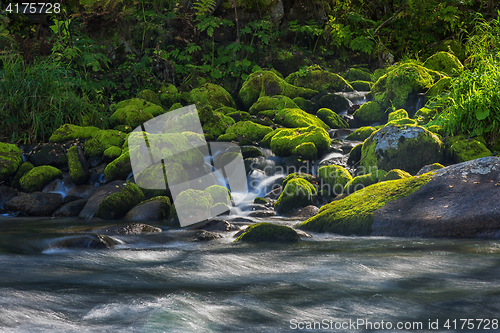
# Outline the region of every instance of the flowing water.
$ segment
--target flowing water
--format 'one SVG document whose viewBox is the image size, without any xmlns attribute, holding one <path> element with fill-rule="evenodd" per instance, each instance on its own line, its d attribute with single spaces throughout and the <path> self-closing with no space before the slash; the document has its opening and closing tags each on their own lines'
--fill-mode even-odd
<svg viewBox="0 0 500 333">
<path fill-rule="evenodd" d="M 313 238 L 294 244 L 233 244 L 232 232 L 223 238 L 209 242 L 187 242 L 175 237 L 181 230 L 173 228 L 158 234 L 119 237 L 120 245 L 108 250 L 71 250 L 54 247 L 58 240 L 78 231 L 76 227 L 84 222 L 74 219 L 0 218 L 0 332 L 289 332 L 293 331 L 310 332 L 313 324 L 319 331 L 342 332 L 407 332 L 394 329 L 399 322 L 403 325 L 423 325 L 421 331 L 428 331 L 429 321 L 438 323 L 440 332 L 454 332 L 453 319 L 460 329 L 460 319 L 475 319 L 473 332 L 484 331 L 477 329 L 478 319 L 498 319 L 500 315 L 500 242 L 488 240 L 411 239 L 364 237 L 340 237 L 328 234 L 314 234 Z M 383 322 L 394 326 L 392 330 L 380 329 Z M 297 221 L 278 219 L 277 223 L 292 224 Z M 443 328 L 448 318 L 451 329 Z M 483 332 L 499 331 L 492 329 Z"/>
</svg>

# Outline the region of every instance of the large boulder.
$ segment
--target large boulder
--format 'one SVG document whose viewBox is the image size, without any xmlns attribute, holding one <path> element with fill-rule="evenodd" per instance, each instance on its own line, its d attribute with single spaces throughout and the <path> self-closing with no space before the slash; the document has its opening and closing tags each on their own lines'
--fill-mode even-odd
<svg viewBox="0 0 500 333">
<path fill-rule="evenodd" d="M 127 213 L 124 218 L 126 220 L 138 221 L 159 220 L 166 220 L 169 216 L 171 206 L 170 199 L 165 196 L 158 196 L 142 202 L 136 206 Z"/>
<path fill-rule="evenodd" d="M 442 72 L 448 75 L 458 75 L 462 71 L 464 67 L 458 58 L 454 55 L 450 53 L 442 51 L 443 52 L 438 52 L 431 56 L 424 62 L 423 66 L 430 69 L 435 71 Z"/>
<path fill-rule="evenodd" d="M 465 237 L 500 238 L 500 193 L 499 189 L 500 181 L 500 159 L 496 157 L 485 157 L 443 168 L 432 172 L 431 180 L 412 194 L 389 203 L 374 212 L 372 228 L 372 235 L 383 236 L 439 237 Z"/>
<path fill-rule="evenodd" d="M 361 126 L 371 125 L 373 123 L 384 122 L 386 118 L 386 115 L 380 104 L 374 101 L 373 101 L 362 104 L 354 113 L 353 117 L 356 122 L 356 125 Z"/>
<path fill-rule="evenodd" d="M 44 187 L 46 185 L 57 178 L 62 178 L 62 172 L 58 169 L 54 167 L 50 166 L 38 166 L 40 167 L 35 167 L 26 173 L 20 180 L 20 185 L 22 190 L 26 192 L 30 192 L 41 191 Z"/>
<path fill-rule="evenodd" d="M 299 97 L 310 98 L 317 94 L 318 91 L 301 87 L 298 87 L 291 84 L 282 79 L 274 73 L 270 71 L 258 71 L 251 74 L 244 83 L 238 94 L 238 97 L 245 109 L 249 109 L 261 96 L 268 96 L 283 95 L 292 98 Z"/>
<path fill-rule="evenodd" d="M 285 108 L 300 108 L 293 100 L 286 96 L 280 95 L 275 96 L 265 96 L 259 97 L 259 99 L 250 107 L 249 112 L 251 114 L 257 114 L 261 111 L 272 110 L 279 110 Z"/>
<path fill-rule="evenodd" d="M 346 137 L 345 140 L 363 141 L 367 139 L 374 131 L 376 131 L 375 127 L 367 126 L 365 127 L 361 127 L 357 129 Z"/>
<path fill-rule="evenodd" d="M 114 111 L 110 118 L 111 125 L 114 126 L 124 125 L 129 127 L 134 128 L 151 119 L 164 113 L 166 111 L 160 106 L 142 99 L 136 98 L 126 100 L 122 101 L 113 106 Z"/>
<path fill-rule="evenodd" d="M 284 157 L 292 155 L 294 149 L 301 144 L 308 142 L 312 142 L 316 147 L 319 156 L 327 150 L 331 142 L 331 140 L 325 129 L 317 126 L 311 126 L 304 128 L 284 129 L 280 129 L 273 134 L 272 137 L 268 138 L 270 141 L 270 146 L 272 150 L 276 155 Z"/>
<path fill-rule="evenodd" d="M 22 153 L 20 149 L 14 144 L 4 143 L 0 142 L 0 182 L 7 180 L 10 177 L 15 175 L 17 170 L 22 162 Z"/>
<path fill-rule="evenodd" d="M 330 128 L 335 129 L 349 128 L 349 126 L 347 122 L 337 114 L 330 109 L 326 108 L 321 108 L 321 109 L 317 111 L 317 117 L 322 120 L 325 124 L 329 126 Z"/>
<path fill-rule="evenodd" d="M 68 148 L 67 156 L 69 172 L 71 178 L 75 184 L 84 184 L 88 181 L 89 177 L 89 167 L 82 150 L 79 146 L 72 146 L 69 150 Z"/>
<path fill-rule="evenodd" d="M 119 180 L 126 180 L 128 176 L 132 171 L 132 168 L 130 158 L 130 154 L 128 148 L 122 152 L 120 156 L 108 164 L 107 165 L 104 171 L 105 176 L 108 181 Z"/>
<path fill-rule="evenodd" d="M 63 205 L 63 199 L 61 194 L 57 193 L 34 192 L 23 195 L 16 196 L 11 199 L 5 203 L 5 208 L 8 210 L 17 212 L 18 211 L 25 213 L 30 216 L 51 216 L 57 209 Z"/>
<path fill-rule="evenodd" d="M 322 192 L 323 190 L 323 195 L 327 194 L 331 196 L 335 196 L 342 193 L 345 185 L 353 178 L 349 171 L 343 167 L 338 165 L 326 165 L 328 166 L 323 166 L 318 169 L 318 175 L 322 182 L 321 187 Z"/>
<path fill-rule="evenodd" d="M 218 85 L 210 83 L 207 83 L 196 89 L 191 90 L 190 94 L 192 99 L 195 103 L 201 103 L 207 102 L 211 105 L 213 109 L 217 109 L 223 107 L 228 107 L 235 108 L 236 106 L 235 102 L 230 94 L 222 87 Z"/>
<path fill-rule="evenodd" d="M 257 141 L 261 140 L 269 133 L 273 131 L 271 127 L 258 124 L 251 121 L 241 121 L 231 126 L 226 130 L 226 134 L 230 134 L 233 133 L 237 135 L 237 136 L 241 136 L 250 140 Z"/>
<path fill-rule="evenodd" d="M 335 112 L 335 113 L 339 113 L 348 110 L 351 104 L 349 100 L 345 97 L 341 95 L 331 93 L 327 93 L 322 96 L 318 98 L 316 97 L 312 99 L 317 110 L 323 108 L 327 108 Z"/>
<path fill-rule="evenodd" d="M 57 168 L 64 168 L 67 164 L 67 159 L 65 150 L 62 146 L 58 144 L 49 143 L 45 144 L 39 145 L 33 150 L 29 160 L 35 167 L 45 165 L 50 165 Z"/>
<path fill-rule="evenodd" d="M 317 193 L 315 187 L 311 183 L 304 179 L 300 178 L 295 178 L 288 181 L 281 194 L 275 204 L 275 210 L 279 213 L 283 214 L 290 213 L 295 209 L 305 207 L 312 204 L 315 197 Z"/>
<path fill-rule="evenodd" d="M 92 195 L 80 213 L 79 216 L 80 219 L 88 219 L 92 218 L 95 214 L 101 202 L 109 196 L 122 190 L 126 183 L 123 181 L 117 180 L 109 183 L 97 189 Z"/>
<path fill-rule="evenodd" d="M 105 150 L 112 146 L 121 147 L 124 143 L 126 138 L 126 134 L 120 131 L 116 130 L 100 130 L 93 133 L 91 139 L 86 141 L 84 145 L 84 151 L 86 156 L 91 157 L 102 157 Z"/>
<path fill-rule="evenodd" d="M 88 139 L 92 138 L 93 133 L 99 131 L 99 128 L 91 126 L 85 127 L 69 124 L 65 124 L 60 127 L 53 133 L 49 139 L 49 142 L 60 143 L 78 139 Z"/>
<path fill-rule="evenodd" d="M 329 131 L 330 127 L 324 123 L 321 119 L 302 110 L 297 108 L 286 108 L 276 111 L 276 115 L 275 122 L 280 125 L 291 128 L 307 127 L 311 126 L 315 126 L 323 128 Z"/>
<path fill-rule="evenodd" d="M 386 170 L 401 169 L 415 175 L 423 166 L 434 163 L 443 161 L 443 145 L 440 139 L 436 135 L 425 129 L 419 126 L 401 125 L 388 125 L 373 133 L 363 144 L 362 151 L 361 165 L 367 169 L 375 166 L 379 169 Z"/>
<path fill-rule="evenodd" d="M 296 231 L 291 228 L 286 226 L 282 226 L 264 222 L 262 223 L 254 224 L 246 229 L 234 242 L 296 242 L 301 240 Z"/>
<path fill-rule="evenodd" d="M 120 218 L 126 215 L 128 211 L 144 200 L 144 195 L 139 186 L 133 183 L 127 182 L 123 186 L 119 191 L 112 194 L 108 196 L 103 200 L 99 204 L 96 211 L 95 216 L 106 219 L 113 219 Z"/>
<path fill-rule="evenodd" d="M 55 211 L 52 216 L 55 217 L 71 217 L 78 216 L 86 204 L 88 200 L 89 199 L 77 199 L 79 200 L 72 201 L 65 204 Z"/>
<path fill-rule="evenodd" d="M 491 151 L 487 148 L 485 144 L 479 140 L 472 138 L 467 138 L 463 135 L 459 135 L 457 136 L 451 137 L 446 140 L 446 145 L 448 149 L 447 153 L 448 153 L 455 163 L 459 163 L 483 157 L 491 156 L 492 155 Z"/>
<path fill-rule="evenodd" d="M 343 78 L 340 75 L 323 70 L 319 65 L 309 66 L 305 71 L 295 72 L 286 77 L 285 81 L 299 87 L 303 87 L 315 90 L 321 93 L 329 91 L 337 92 L 348 91 L 353 91 L 352 86 Z"/>
</svg>

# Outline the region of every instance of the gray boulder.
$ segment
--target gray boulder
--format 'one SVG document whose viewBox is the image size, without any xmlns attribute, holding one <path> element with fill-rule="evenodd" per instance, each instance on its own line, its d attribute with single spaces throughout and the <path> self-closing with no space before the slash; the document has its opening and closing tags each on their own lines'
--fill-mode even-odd
<svg viewBox="0 0 500 333">
<path fill-rule="evenodd" d="M 20 211 L 28 215 L 33 216 L 51 216 L 57 209 L 63 205 L 62 194 L 56 193 L 35 192 L 27 194 L 16 196 L 11 199 L 5 203 L 5 208 L 8 210 L 18 212 L 16 211 Z"/>
</svg>

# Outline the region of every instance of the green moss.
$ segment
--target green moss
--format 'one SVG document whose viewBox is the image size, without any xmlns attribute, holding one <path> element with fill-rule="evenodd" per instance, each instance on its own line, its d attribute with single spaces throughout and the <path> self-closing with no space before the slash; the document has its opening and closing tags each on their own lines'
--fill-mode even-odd
<svg viewBox="0 0 500 333">
<path fill-rule="evenodd" d="M 104 175 L 108 181 L 119 180 L 125 180 L 132 171 L 131 163 L 130 158 L 130 154 L 128 149 L 125 149 L 118 158 L 115 159 L 107 165 L 104 171 Z"/>
<path fill-rule="evenodd" d="M 431 132 L 440 136 L 443 136 L 444 134 L 444 130 L 442 126 L 438 125 L 431 125 L 431 126 L 424 127 Z"/>
<path fill-rule="evenodd" d="M 302 97 L 297 97 L 293 99 L 293 101 L 297 106 L 299 108 L 308 113 L 313 113 L 315 110 L 314 104 L 309 100 L 306 99 Z"/>
<path fill-rule="evenodd" d="M 227 116 L 222 113 L 214 112 L 212 118 L 203 125 L 203 131 L 208 134 L 212 136 L 217 137 L 225 133 L 229 126 L 236 124 L 233 118 Z"/>
<path fill-rule="evenodd" d="M 451 86 L 452 78 L 447 76 L 440 79 L 433 85 L 431 86 L 425 94 L 425 100 L 427 101 L 443 93 L 448 92 Z"/>
<path fill-rule="evenodd" d="M 354 193 L 341 200 L 335 201 L 322 207 L 317 215 L 300 224 L 299 229 L 316 232 L 328 232 L 346 235 L 370 235 L 372 231 L 373 217 L 373 213 L 378 209 L 382 207 L 388 202 L 407 196 L 415 192 L 421 186 L 428 182 L 432 178 L 430 174 L 420 176 L 377 183 Z"/>
<path fill-rule="evenodd" d="M 389 113 L 388 118 L 389 123 L 390 121 L 402 119 L 409 118 L 409 116 L 405 109 L 400 109 Z"/>
<path fill-rule="evenodd" d="M 29 171 L 21 178 L 19 182 L 22 190 L 26 192 L 31 192 L 40 191 L 49 183 L 57 178 L 62 178 L 62 172 L 58 169 L 54 167 L 50 166 L 39 166 L 35 167 Z"/>
<path fill-rule="evenodd" d="M 357 68 L 350 68 L 347 72 L 344 77 L 347 81 L 354 81 L 358 80 L 367 81 L 371 81 L 371 75 L 368 70 L 365 70 Z"/>
<path fill-rule="evenodd" d="M 295 178 L 290 180 L 289 180 L 283 190 L 275 204 L 275 210 L 279 213 L 285 213 L 290 212 L 295 209 L 307 206 L 313 204 L 313 200 L 317 193 L 315 188 L 312 184 L 305 180 L 300 178 Z"/>
<path fill-rule="evenodd" d="M 167 196 L 156 196 L 149 199 L 143 201 L 138 204 L 139 205 L 145 204 L 146 203 L 155 201 L 159 201 L 161 204 L 159 208 L 158 217 L 159 220 L 166 220 L 170 216 L 170 212 L 172 205 L 169 197 Z"/>
<path fill-rule="evenodd" d="M 218 112 L 223 113 L 223 114 L 228 115 L 232 113 L 238 112 L 238 110 L 236 108 L 224 106 L 224 107 L 217 108 L 214 112 Z"/>
<path fill-rule="evenodd" d="M 265 205 L 267 204 L 267 200 L 264 198 L 260 197 L 256 197 L 253 202 L 254 204 L 258 204 Z"/>
<path fill-rule="evenodd" d="M 351 194 L 368 186 L 374 184 L 378 182 L 385 176 L 387 172 L 383 170 L 374 170 L 376 171 L 363 175 L 357 176 L 353 178 L 346 184 L 344 188 L 344 193 Z"/>
<path fill-rule="evenodd" d="M 415 117 L 414 117 L 419 125 L 423 125 L 428 123 L 428 122 L 434 118 L 437 113 L 437 111 L 436 110 L 432 110 L 424 107 L 420 109 L 415 113 Z"/>
<path fill-rule="evenodd" d="M 463 66 L 459 59 L 454 55 L 450 53 L 442 51 L 434 54 L 427 59 L 424 63 L 424 67 L 440 72 L 446 73 L 448 75 L 457 75 L 463 70 Z"/>
<path fill-rule="evenodd" d="M 347 136 L 345 140 L 362 141 L 366 140 L 376 129 L 375 128 L 370 126 L 365 126 L 367 127 L 361 127 L 357 129 L 353 132 Z"/>
<path fill-rule="evenodd" d="M 211 196 L 213 200 L 213 204 L 222 203 L 229 205 L 231 204 L 231 198 L 229 190 L 225 187 L 218 185 L 213 185 L 203 190 Z"/>
<path fill-rule="evenodd" d="M 373 85 L 373 82 L 367 81 L 358 80 L 350 82 L 350 83 L 354 90 L 359 91 L 370 91 Z"/>
<path fill-rule="evenodd" d="M 348 123 L 337 114 L 331 110 L 327 108 L 321 108 L 321 109 L 317 111 L 317 117 L 323 121 L 325 123 L 331 128 L 336 129 L 345 128 L 349 128 L 349 127 Z"/>
<path fill-rule="evenodd" d="M 468 140 L 463 134 L 458 136 L 452 137 L 447 139 L 447 145 L 449 153 L 453 159 L 455 163 L 459 163 L 483 157 L 492 156 L 491 150 L 488 150 L 484 143 L 481 142 L 472 138 Z"/>
<path fill-rule="evenodd" d="M 133 130 L 133 128 L 129 126 L 125 125 L 118 125 L 112 128 L 115 130 L 120 131 L 126 133 L 131 133 Z"/>
<path fill-rule="evenodd" d="M 281 110 L 276 111 L 276 115 L 275 122 L 286 127 L 293 128 L 315 126 L 323 128 L 328 130 L 331 128 L 322 121 L 322 120 L 308 113 L 297 108 L 293 109 L 286 108 Z"/>
<path fill-rule="evenodd" d="M 310 142 L 307 142 L 300 144 L 293 149 L 292 154 L 292 155 L 297 156 L 299 156 L 307 160 L 313 160 L 317 159 L 318 154 L 317 149 L 314 143 Z"/>
<path fill-rule="evenodd" d="M 227 142 L 238 141 L 238 135 L 235 133 L 227 133 L 222 135 L 217 138 L 217 141 L 222 142 Z"/>
<path fill-rule="evenodd" d="M 331 195 L 338 195 L 342 193 L 345 185 L 351 180 L 353 179 L 352 175 L 344 167 L 337 165 L 329 165 L 320 167 L 318 171 L 318 175 L 322 182 L 321 187 L 323 192 L 327 191 Z M 325 189 L 325 184 L 327 185 Z"/>
<path fill-rule="evenodd" d="M 289 97 L 281 95 L 271 96 L 265 96 L 259 97 L 259 99 L 250 107 L 249 112 L 251 114 L 257 114 L 261 111 L 270 110 L 279 110 L 285 108 L 299 108 L 296 103 L 292 101 Z"/>
<path fill-rule="evenodd" d="M 296 231 L 291 228 L 290 227 L 263 222 L 263 223 L 254 224 L 246 229 L 234 242 L 295 242 L 300 241 L 300 238 L 296 232 Z"/>
<path fill-rule="evenodd" d="M 273 131 L 270 127 L 257 124 L 251 121 L 242 121 L 244 122 L 239 122 L 231 126 L 226 130 L 226 134 L 234 133 L 239 136 L 242 136 L 246 138 L 254 141 L 258 141 L 263 139 L 267 134 Z"/>
<path fill-rule="evenodd" d="M 208 193 L 203 191 L 191 189 L 186 189 L 188 190 L 183 191 L 176 197 L 174 201 L 177 211 L 182 211 L 184 214 L 189 215 L 208 216 L 210 209 L 213 204 L 213 200 L 212 196 Z"/>
<path fill-rule="evenodd" d="M 278 156 L 290 156 L 292 153 L 294 148 L 303 143 L 308 142 L 314 143 L 318 151 L 319 156 L 327 150 L 331 142 L 331 140 L 325 129 L 315 126 L 311 126 L 306 128 L 286 129 L 281 129 L 273 135 L 270 141 L 270 145 L 273 152 Z"/>
<path fill-rule="evenodd" d="M 246 158 L 250 158 L 264 156 L 264 155 L 261 150 L 254 146 L 242 146 L 241 148 L 240 146 L 241 152 L 242 154 L 244 159 Z"/>
<path fill-rule="evenodd" d="M 6 180 L 11 176 L 15 174 L 19 167 L 22 162 L 22 153 L 20 149 L 14 144 L 4 143 L 0 142 L 0 182 Z"/>
<path fill-rule="evenodd" d="M 289 84 L 271 71 L 258 71 L 251 74 L 244 83 L 238 94 L 238 98 L 246 109 L 250 108 L 258 99 L 259 97 L 268 96 L 283 95 L 292 98 L 299 97 L 310 98 L 319 93 L 315 90 L 299 87 Z"/>
<path fill-rule="evenodd" d="M 383 68 L 379 68 L 375 70 L 373 74 L 373 79 L 375 82 L 381 77 L 388 73 L 391 70 Z"/>
<path fill-rule="evenodd" d="M 206 83 L 199 88 L 192 89 L 190 93 L 192 99 L 195 103 L 202 102 L 207 102 L 215 109 L 223 107 L 228 107 L 235 108 L 236 106 L 235 102 L 231 95 L 222 87 L 218 85 L 210 83 Z"/>
<path fill-rule="evenodd" d="M 246 112 L 242 111 L 237 111 L 239 112 L 234 112 L 227 114 L 227 116 L 232 118 L 235 122 L 245 121 L 252 120 L 252 118 L 250 114 Z"/>
<path fill-rule="evenodd" d="M 363 144 L 361 143 L 351 149 L 347 162 L 347 165 L 352 166 L 360 162 L 362 149 Z"/>
<path fill-rule="evenodd" d="M 312 181 L 312 177 L 310 174 L 299 172 L 295 173 L 292 173 L 285 177 L 285 178 L 282 182 L 282 187 L 285 187 L 288 182 L 293 179 L 303 179 L 307 181 L 307 182 L 311 182 Z"/>
<path fill-rule="evenodd" d="M 18 169 L 11 183 L 11 187 L 18 189 L 22 188 L 20 186 L 19 180 L 28 172 L 35 167 L 29 162 L 25 162 L 21 164 L 21 165 Z"/>
<path fill-rule="evenodd" d="M 49 139 L 50 142 L 57 142 L 55 143 L 65 142 L 78 139 L 90 139 L 95 132 L 100 130 L 96 127 L 91 126 L 87 127 L 83 127 L 75 125 L 69 124 L 65 124 L 60 127 L 53 133 Z"/>
<path fill-rule="evenodd" d="M 175 103 L 167 110 L 170 111 L 171 111 L 179 109 L 183 107 L 181 103 Z"/>
<path fill-rule="evenodd" d="M 84 147 L 85 155 L 89 157 L 97 156 L 101 157 L 106 149 L 112 146 L 121 147 L 125 141 L 126 134 L 122 132 L 114 130 L 100 130 L 93 133 L 92 137 L 93 138 L 85 142 Z"/>
<path fill-rule="evenodd" d="M 125 125 L 135 128 L 148 120 L 149 120 L 166 112 L 160 105 L 154 104 L 138 98 L 132 98 L 134 99 L 125 100 L 118 103 L 114 106 L 114 112 L 109 119 L 112 126 Z"/>
<path fill-rule="evenodd" d="M 73 146 L 68 149 L 67 156 L 68 161 L 69 173 L 71 178 L 75 184 L 83 184 L 87 182 L 89 175 L 84 168 L 84 163 L 83 156 L 80 156 L 79 151 L 77 146 Z M 122 150 L 117 147 L 120 151 Z"/>
<path fill-rule="evenodd" d="M 400 118 L 402 119 L 398 119 L 390 121 L 385 125 L 417 125 L 417 121 L 412 119 L 406 118 Z"/>
<path fill-rule="evenodd" d="M 135 183 L 127 182 L 125 186 L 118 192 L 112 194 L 104 199 L 99 205 L 95 214 L 96 217 L 107 219 L 114 219 L 123 217 L 131 209 L 144 200 L 144 195 L 140 188 Z"/>
<path fill-rule="evenodd" d="M 352 86 L 343 78 L 340 75 L 323 70 L 317 64 L 306 69 L 306 71 L 296 72 L 289 75 L 285 80 L 287 82 L 296 86 L 315 90 L 321 93 L 322 92 L 332 91 L 336 92 L 349 91 L 353 91 Z"/>
<path fill-rule="evenodd" d="M 395 169 L 391 170 L 379 180 L 381 181 L 385 181 L 394 180 L 411 177 L 411 175 L 405 171 L 403 170 L 398 169 Z"/>
<path fill-rule="evenodd" d="M 106 163 L 110 163 L 111 162 L 120 156 L 122 152 L 121 148 L 116 146 L 111 146 L 105 150 L 103 154 L 103 158 Z"/>
<path fill-rule="evenodd" d="M 179 186 L 182 184 L 184 190 L 188 188 L 189 177 L 185 169 L 181 164 L 173 162 L 168 162 L 163 166 L 161 163 L 150 166 L 145 169 L 138 174 L 134 174 L 135 182 L 143 191 L 146 197 L 150 197 L 158 195 L 171 195 L 170 190 L 170 186 L 177 185 L 179 191 Z M 167 174 L 167 179 L 165 179 L 164 166 Z"/>
<path fill-rule="evenodd" d="M 361 125 L 369 125 L 376 122 L 382 122 L 386 119 L 386 115 L 379 103 L 372 101 L 363 104 L 354 112 L 353 116 L 356 121 Z"/>
<path fill-rule="evenodd" d="M 271 146 L 271 140 L 274 136 L 276 134 L 282 130 L 283 130 L 282 128 L 278 128 L 274 130 L 273 130 L 264 136 L 260 143 L 262 147 L 270 148 Z"/>
<path fill-rule="evenodd" d="M 149 89 L 145 89 L 140 92 L 139 93 L 137 97 L 140 99 L 142 99 L 154 104 L 159 105 L 161 106 L 161 102 L 156 93 Z"/>
</svg>

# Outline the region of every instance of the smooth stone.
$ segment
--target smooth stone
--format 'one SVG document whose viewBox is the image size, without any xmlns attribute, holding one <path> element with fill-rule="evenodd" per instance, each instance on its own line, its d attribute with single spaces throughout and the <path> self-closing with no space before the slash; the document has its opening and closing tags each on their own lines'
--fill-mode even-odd
<svg viewBox="0 0 500 333">
<path fill-rule="evenodd" d="M 150 225 L 139 223 L 133 223 L 125 225 L 112 226 L 95 229 L 92 231 L 96 233 L 110 236 L 115 235 L 138 235 L 146 233 L 157 233 L 162 232 L 162 229 Z"/>
<path fill-rule="evenodd" d="M 16 212 L 20 211 L 29 215 L 30 216 L 51 216 L 59 208 L 63 205 L 62 195 L 58 193 L 33 192 L 15 197 L 5 203 L 5 209 Z"/>
<path fill-rule="evenodd" d="M 125 182 L 120 180 L 116 180 L 99 188 L 95 192 L 90 198 L 85 206 L 79 215 L 79 218 L 88 220 L 96 213 L 99 205 L 102 201 L 112 194 L 120 191 L 124 186 Z"/>
<path fill-rule="evenodd" d="M 78 216 L 81 211 L 86 204 L 88 200 L 89 199 L 81 199 L 73 201 L 72 201 L 65 204 L 55 211 L 52 216 L 55 217 L 69 217 Z"/>
</svg>

